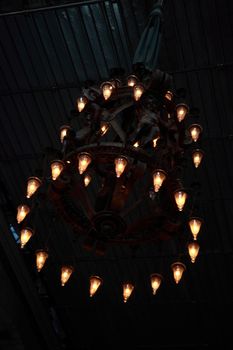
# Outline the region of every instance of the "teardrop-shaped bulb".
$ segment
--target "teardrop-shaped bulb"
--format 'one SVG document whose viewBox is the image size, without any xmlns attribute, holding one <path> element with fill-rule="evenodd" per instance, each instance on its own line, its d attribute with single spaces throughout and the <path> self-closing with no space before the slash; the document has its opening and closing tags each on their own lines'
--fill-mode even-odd
<svg viewBox="0 0 233 350">
<path fill-rule="evenodd" d="M 176 283 L 178 284 L 182 277 L 183 273 L 186 269 L 186 267 L 183 263 L 179 262 L 176 262 L 171 265 L 171 267 L 173 272 L 173 276 Z"/>
<path fill-rule="evenodd" d="M 100 130 L 101 136 L 105 135 L 109 129 L 109 124 L 105 122 L 101 122 Z"/>
<path fill-rule="evenodd" d="M 153 291 L 153 295 L 155 295 L 157 291 L 161 284 L 162 280 L 162 276 L 160 274 L 156 273 L 155 273 L 150 276 L 152 291 Z"/>
<path fill-rule="evenodd" d="M 192 155 L 193 163 L 196 169 L 197 168 L 198 168 L 201 163 L 202 160 L 204 155 L 203 151 L 199 149 L 197 149 L 193 151 Z"/>
<path fill-rule="evenodd" d="M 187 197 L 187 193 L 185 191 L 181 190 L 178 190 L 174 192 L 174 195 L 177 206 L 179 211 L 182 211 L 186 202 Z"/>
<path fill-rule="evenodd" d="M 30 228 L 25 228 L 20 231 L 20 240 L 21 248 L 25 248 L 24 247 L 28 241 L 29 241 L 33 234 L 33 230 Z"/>
<path fill-rule="evenodd" d="M 41 183 L 42 183 L 40 179 L 36 177 L 29 177 L 27 181 L 27 193 L 26 197 L 29 198 L 34 194 L 41 185 Z"/>
<path fill-rule="evenodd" d="M 132 75 L 128 76 L 127 80 L 127 84 L 129 87 L 133 87 L 137 84 L 138 80 L 138 79 L 135 75 Z"/>
<path fill-rule="evenodd" d="M 131 295 L 134 289 L 134 285 L 131 283 L 124 283 L 123 286 L 123 299 L 125 303 L 126 303 L 128 299 Z"/>
<path fill-rule="evenodd" d="M 101 285 L 102 285 L 103 281 L 99 276 L 91 276 L 90 279 L 90 297 L 92 297 L 96 292 Z"/>
<path fill-rule="evenodd" d="M 86 174 L 84 178 L 84 184 L 86 188 L 90 183 L 91 181 L 91 176 L 88 174 Z"/>
<path fill-rule="evenodd" d="M 126 167 L 128 162 L 126 158 L 122 156 L 115 158 L 115 170 L 117 178 L 119 178 L 123 173 Z"/>
<path fill-rule="evenodd" d="M 155 149 L 157 145 L 157 141 L 161 138 L 158 136 L 157 138 L 153 139 L 153 146 Z"/>
<path fill-rule="evenodd" d="M 201 228 L 203 220 L 197 217 L 191 217 L 189 220 L 189 226 L 194 240 L 197 240 L 197 237 Z"/>
<path fill-rule="evenodd" d="M 65 285 L 71 276 L 71 273 L 72 275 L 74 269 L 73 268 L 72 266 L 69 266 L 65 265 L 67 266 L 62 266 L 61 271 L 61 285 L 64 286 L 65 286 Z"/>
<path fill-rule="evenodd" d="M 163 183 L 166 178 L 166 174 L 163 170 L 159 169 L 158 169 L 153 173 L 153 177 L 154 191 L 157 192 L 158 192 Z"/>
<path fill-rule="evenodd" d="M 114 87 L 112 83 L 108 82 L 104 82 L 101 86 L 103 96 L 105 100 L 108 100 L 112 94 Z"/>
<path fill-rule="evenodd" d="M 138 141 L 134 143 L 133 146 L 133 147 L 138 148 L 140 146 Z"/>
<path fill-rule="evenodd" d="M 171 91 L 167 91 L 165 94 L 165 98 L 170 101 L 173 99 L 173 93 Z"/>
<path fill-rule="evenodd" d="M 55 181 L 59 176 L 63 170 L 64 168 L 64 163 L 60 160 L 55 160 L 51 162 L 51 172 L 52 180 L 54 180 Z"/>
<path fill-rule="evenodd" d="M 198 243 L 196 242 L 192 242 L 188 244 L 188 250 L 191 260 L 192 263 L 194 263 L 196 259 L 196 258 L 198 255 L 200 247 Z"/>
<path fill-rule="evenodd" d="M 202 127 L 198 124 L 192 124 L 189 128 L 189 130 L 188 128 L 191 137 L 194 142 L 198 142 L 197 141 L 199 138 L 202 131 Z"/>
<path fill-rule="evenodd" d="M 64 139 L 67 135 L 67 133 L 70 128 L 71 127 L 67 125 L 63 125 L 62 127 L 61 125 L 60 132 L 60 140 L 62 144 L 64 140 Z"/>
<path fill-rule="evenodd" d="M 86 96 L 82 96 L 78 98 L 77 101 L 77 108 L 79 112 L 82 112 L 84 109 L 88 101 L 88 98 Z"/>
<path fill-rule="evenodd" d="M 40 272 L 44 265 L 48 257 L 48 253 L 44 250 L 37 250 L 36 253 L 36 264 L 38 272 Z"/>
<path fill-rule="evenodd" d="M 182 103 L 180 105 L 179 103 L 176 107 L 176 113 L 178 121 L 180 122 L 184 120 L 189 110 L 188 106 L 186 104 Z"/>
<path fill-rule="evenodd" d="M 142 84 L 138 84 L 134 86 L 134 97 L 135 101 L 138 101 L 141 97 L 145 90 Z"/>
<path fill-rule="evenodd" d="M 30 208 L 26 205 L 19 205 L 17 208 L 17 220 L 18 224 L 22 222 L 28 214 L 30 212 Z"/>
<path fill-rule="evenodd" d="M 78 168 L 80 175 L 84 173 L 91 162 L 92 160 L 91 155 L 87 153 L 80 153 L 78 156 Z"/>
</svg>

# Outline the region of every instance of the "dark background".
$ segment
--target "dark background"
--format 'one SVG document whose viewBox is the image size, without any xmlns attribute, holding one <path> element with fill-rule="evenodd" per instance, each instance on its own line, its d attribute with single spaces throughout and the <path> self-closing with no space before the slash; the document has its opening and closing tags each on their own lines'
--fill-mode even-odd
<svg viewBox="0 0 233 350">
<path fill-rule="evenodd" d="M 86 1 L 73 3 L 61 1 L 0 1 L 0 202 L 1 208 L 0 225 L 0 349 L 93 349 L 97 347 L 104 349 L 210 349 L 216 346 L 222 349 L 231 349 L 232 332 L 233 292 L 232 282 L 233 270 L 233 206 L 232 189 L 233 167 L 232 163 L 233 121 L 232 115 L 233 41 L 233 2 L 229 0 L 165 0 L 163 31 L 158 67 L 173 74 L 176 88 L 185 88 L 187 104 L 200 110 L 199 114 L 189 122 L 199 122 L 204 128 L 201 144 L 206 158 L 197 173 L 190 169 L 187 177 L 201 183 L 200 194 L 200 209 L 205 222 L 199 238 L 201 249 L 195 265 L 190 263 L 186 253 L 182 258 L 188 268 L 181 283 L 176 287 L 171 276 L 170 265 L 176 256 L 176 247 L 171 245 L 164 250 L 163 243 L 156 247 L 141 247 L 135 252 L 119 247 L 112 247 L 102 259 L 83 250 L 80 242 L 62 221 L 50 218 L 42 209 L 37 218 L 38 230 L 25 251 L 21 252 L 12 234 L 14 228 L 16 235 L 19 229 L 15 219 L 16 207 L 24 199 L 26 180 L 36 169 L 46 148 L 59 148 L 59 129 L 61 125 L 69 123 L 82 82 L 88 79 L 100 80 L 108 77 L 109 68 L 120 66 L 130 73 L 133 56 L 141 34 L 148 19 L 152 1 L 118 0 L 114 1 Z M 39 276 L 36 272 L 32 252 L 49 238 L 51 253 L 48 263 Z M 75 265 L 75 272 L 65 289 L 59 286 L 59 265 L 72 258 Z M 88 277 L 96 272 L 104 278 L 104 285 L 92 300 L 88 295 Z M 164 281 L 156 296 L 152 296 L 148 276 L 162 265 Z M 121 283 L 125 278 L 132 278 L 136 283 L 135 291 L 127 304 L 122 304 Z"/>
</svg>

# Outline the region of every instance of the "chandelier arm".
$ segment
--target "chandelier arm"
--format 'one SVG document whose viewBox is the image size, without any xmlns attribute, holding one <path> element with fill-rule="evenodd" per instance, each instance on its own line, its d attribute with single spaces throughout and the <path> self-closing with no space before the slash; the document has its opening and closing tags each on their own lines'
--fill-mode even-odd
<svg viewBox="0 0 233 350">
<path fill-rule="evenodd" d="M 111 125 L 122 141 L 124 144 L 126 141 L 126 134 L 120 126 L 116 120 L 111 120 L 110 125 L 111 123 Z"/>
<path fill-rule="evenodd" d="M 133 210 L 134 210 L 148 197 L 148 193 L 145 191 L 144 195 L 143 195 L 135 202 L 129 207 L 127 208 L 125 208 L 125 210 L 121 212 L 121 215 L 123 218 L 130 214 Z"/>
<path fill-rule="evenodd" d="M 121 112 L 126 109 L 132 106 L 133 106 L 134 102 L 132 101 L 125 103 L 119 107 L 115 108 L 117 109 L 112 109 L 110 113 L 111 117 L 112 115 L 111 119 L 106 120 L 109 122 L 110 122 Z"/>
</svg>

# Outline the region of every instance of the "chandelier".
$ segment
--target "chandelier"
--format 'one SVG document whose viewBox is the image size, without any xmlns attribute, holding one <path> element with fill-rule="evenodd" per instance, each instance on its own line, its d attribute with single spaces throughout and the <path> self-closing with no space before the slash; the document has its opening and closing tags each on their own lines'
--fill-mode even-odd
<svg viewBox="0 0 233 350">
<path fill-rule="evenodd" d="M 154 243 L 164 239 L 173 239 L 188 226 L 193 238 L 187 246 L 191 261 L 194 263 L 199 251 L 197 240 L 202 223 L 202 219 L 189 214 L 188 201 L 192 202 L 192 195 L 183 182 L 182 175 L 185 167 L 184 160 L 185 153 L 189 153 L 194 168 L 200 167 L 204 152 L 196 146 L 203 128 L 197 124 L 192 124 L 187 127 L 185 122 L 189 117 L 189 108 L 172 89 L 172 79 L 168 74 L 158 70 L 149 73 L 142 65 L 136 67 L 130 76 L 125 76 L 121 70 L 115 70 L 109 80 L 98 85 L 92 84 L 83 88 L 82 94 L 77 98 L 76 113 L 79 126 L 76 130 L 72 125 L 63 125 L 60 129 L 61 150 L 59 159 L 54 159 L 48 163 L 44 176 L 40 178 L 32 176 L 27 181 L 26 195 L 27 201 L 17 207 L 17 222 L 21 227 L 20 234 L 21 248 L 25 246 L 34 233 L 33 228 L 28 227 L 27 220 L 33 207 L 33 202 L 40 191 L 46 186 L 47 199 L 51 201 L 58 212 L 72 228 L 75 234 L 84 236 L 84 248 L 102 255 L 110 245 L 133 245 Z M 36 263 L 38 271 L 42 269 L 49 256 L 48 251 L 39 248 L 36 252 Z M 179 282 L 186 267 L 180 260 L 171 265 L 175 282 Z M 61 267 L 61 285 L 65 286 L 73 271 L 73 266 L 65 266 Z M 90 276 L 90 297 L 94 294 L 103 281 L 97 276 Z M 162 281 L 162 275 L 155 273 L 150 276 L 153 294 L 155 294 Z M 123 286 L 123 297 L 126 302 L 134 288 L 134 284 L 126 282 Z M 129 215 L 140 206 L 145 208 L 142 217 Z"/>
<path fill-rule="evenodd" d="M 144 244 L 155 244 L 159 241 L 173 239 L 185 231 L 191 231 L 187 235 L 187 250 L 191 263 L 195 262 L 199 252 L 198 236 L 202 226 L 203 220 L 193 212 L 193 204 L 196 197 L 194 191 L 186 185 L 184 175 L 185 169 L 190 161 L 196 172 L 201 164 L 204 154 L 199 145 L 203 128 L 198 124 L 189 123 L 191 112 L 182 95 L 174 89 L 172 77 L 167 73 L 157 69 L 150 70 L 142 63 L 133 64 L 132 73 L 128 75 L 121 69 L 113 69 L 110 73 L 107 81 L 85 83 L 80 94 L 77 98 L 75 109 L 72 113 L 73 118 L 70 124 L 61 126 L 59 135 L 61 146 L 55 157 L 47 162 L 43 175 L 39 178 L 33 174 L 27 181 L 24 202 L 17 207 L 17 221 L 19 225 L 21 248 L 26 247 L 29 240 L 36 234 L 30 216 L 36 209 L 34 202 L 43 191 L 43 200 L 48 200 L 67 224 L 71 227 L 74 234 L 83 238 L 83 249 L 91 251 L 98 255 L 104 255 L 108 248 L 115 245 L 125 245 L 133 247 Z M 179 283 L 187 267 L 179 258 L 172 263 L 171 268 L 175 283 Z M 49 258 L 49 249 L 38 247 L 35 263 L 39 273 Z M 74 271 L 74 266 L 64 264 L 61 268 L 61 285 L 65 286 Z M 152 293 L 155 295 L 163 280 L 162 274 L 155 272 L 150 277 Z M 103 282 L 101 276 L 90 276 L 90 297 L 94 295 Z M 122 285 L 124 303 L 128 300 L 135 288 L 133 281 L 125 281 Z"/>
</svg>

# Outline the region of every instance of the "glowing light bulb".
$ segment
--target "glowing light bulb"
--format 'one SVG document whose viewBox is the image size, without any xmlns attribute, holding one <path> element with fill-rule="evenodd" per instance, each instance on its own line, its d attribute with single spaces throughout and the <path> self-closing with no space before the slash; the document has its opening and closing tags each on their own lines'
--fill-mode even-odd
<svg viewBox="0 0 233 350">
<path fill-rule="evenodd" d="M 20 231 L 20 240 L 21 248 L 25 248 L 24 247 L 29 240 L 32 236 L 33 234 L 33 230 L 29 228 L 25 228 Z"/>
<path fill-rule="evenodd" d="M 189 132 L 191 137 L 194 142 L 197 142 L 202 131 L 202 127 L 200 125 L 196 124 L 192 124 L 189 128 Z"/>
<path fill-rule="evenodd" d="M 124 157 L 119 157 L 115 159 L 115 170 L 117 178 L 119 178 L 123 173 L 126 167 L 128 162 L 126 158 Z"/>
<path fill-rule="evenodd" d="M 176 106 L 176 110 L 177 118 L 179 122 L 183 121 L 187 114 L 189 109 L 187 105 L 185 104 L 179 104 Z"/>
<path fill-rule="evenodd" d="M 144 92 L 145 89 L 144 89 L 143 85 L 139 84 L 138 84 L 134 86 L 134 97 L 135 101 L 138 101 L 141 97 Z"/>
<path fill-rule="evenodd" d="M 155 295 L 157 291 L 161 284 L 162 280 L 162 276 L 159 274 L 155 273 L 153 274 L 152 274 L 150 278 L 151 280 L 151 288 L 152 286 L 153 295 Z"/>
<path fill-rule="evenodd" d="M 105 135 L 107 132 L 109 128 L 109 124 L 104 122 L 102 122 L 101 125 L 100 129 L 101 133 L 101 136 Z"/>
<path fill-rule="evenodd" d="M 107 100 L 109 99 L 112 94 L 114 87 L 112 83 L 108 82 L 104 82 L 101 86 L 102 91 L 104 99 Z"/>
<path fill-rule="evenodd" d="M 173 275 L 174 279 L 177 284 L 179 283 L 185 270 L 186 270 L 186 266 L 182 263 L 180 262 L 176 262 L 171 265 L 171 266 L 173 273 Z"/>
<path fill-rule="evenodd" d="M 84 178 L 84 183 L 85 187 L 87 187 L 91 181 L 91 176 L 88 174 L 86 174 Z"/>
<path fill-rule="evenodd" d="M 166 174 L 163 170 L 157 169 L 159 170 L 155 170 L 154 174 L 153 172 L 153 177 L 154 191 L 157 192 L 158 192 L 163 183 L 166 178 Z"/>
<path fill-rule="evenodd" d="M 157 138 L 153 139 L 153 146 L 155 149 L 157 145 L 157 141 L 158 141 L 160 137 L 158 136 Z"/>
<path fill-rule="evenodd" d="M 83 96 L 82 96 L 78 98 L 77 101 L 77 108 L 79 112 L 82 112 L 86 105 L 88 101 L 87 97 Z"/>
<path fill-rule="evenodd" d="M 36 264 L 38 272 L 40 272 L 44 265 L 48 257 L 48 253 L 46 251 L 42 250 L 37 250 L 36 253 Z"/>
<path fill-rule="evenodd" d="M 61 285 L 64 286 L 65 286 L 65 285 L 71 276 L 71 275 L 73 272 L 73 267 L 71 266 L 62 266 L 61 271 Z"/>
<path fill-rule="evenodd" d="M 17 220 L 18 224 L 22 222 L 28 214 L 30 212 L 30 208 L 26 205 L 19 205 L 17 208 Z"/>
<path fill-rule="evenodd" d="M 171 91 L 167 91 L 165 94 L 165 98 L 170 101 L 173 99 L 173 93 Z"/>
<path fill-rule="evenodd" d="M 64 139 L 67 135 L 67 133 L 70 128 L 70 126 L 64 125 L 60 128 L 60 140 L 62 144 L 64 140 Z"/>
<path fill-rule="evenodd" d="M 187 193 L 182 190 L 176 190 L 174 194 L 176 203 L 179 211 L 182 211 L 186 201 L 187 197 Z"/>
<path fill-rule="evenodd" d="M 96 292 L 103 282 L 103 280 L 98 276 L 91 276 L 90 279 L 90 297 L 92 297 Z"/>
<path fill-rule="evenodd" d="M 64 168 L 64 163 L 60 160 L 54 160 L 56 161 L 52 161 L 51 166 L 51 170 L 52 180 L 54 180 L 55 181 L 59 176 L 63 170 Z"/>
<path fill-rule="evenodd" d="M 78 169 L 80 174 L 83 174 L 86 170 L 90 163 L 91 163 L 92 159 L 90 155 L 91 154 L 85 153 L 80 153 L 78 156 Z"/>
<path fill-rule="evenodd" d="M 202 225 L 202 219 L 196 217 L 192 217 L 191 219 L 190 217 L 188 224 L 189 222 L 189 225 L 191 232 L 193 236 L 193 239 L 196 240 Z"/>
<path fill-rule="evenodd" d="M 198 243 L 196 242 L 192 242 L 188 244 L 188 250 L 191 260 L 192 263 L 194 263 L 196 259 L 196 258 L 198 255 L 200 247 Z"/>
<path fill-rule="evenodd" d="M 35 177 L 30 177 L 29 179 L 28 177 L 27 186 L 27 193 L 26 197 L 29 198 L 35 193 L 40 186 L 42 182 L 41 181 L 39 178 Z"/>
<path fill-rule="evenodd" d="M 123 298 L 125 303 L 126 303 L 128 299 L 131 295 L 134 289 L 134 288 L 133 284 L 129 283 L 125 283 L 124 285 L 123 283 Z"/>
<path fill-rule="evenodd" d="M 137 84 L 138 80 L 138 78 L 134 75 L 130 75 L 127 79 L 127 84 L 129 87 L 133 87 Z"/>
<path fill-rule="evenodd" d="M 204 155 L 203 151 L 199 149 L 197 149 L 193 151 L 192 156 L 193 161 L 195 168 L 198 168 L 201 163 L 202 160 Z"/>
</svg>

